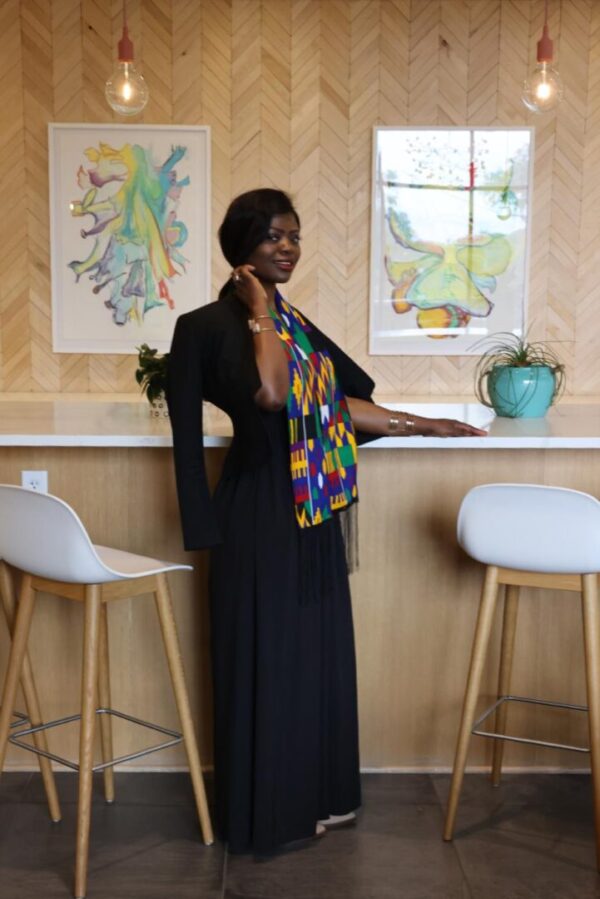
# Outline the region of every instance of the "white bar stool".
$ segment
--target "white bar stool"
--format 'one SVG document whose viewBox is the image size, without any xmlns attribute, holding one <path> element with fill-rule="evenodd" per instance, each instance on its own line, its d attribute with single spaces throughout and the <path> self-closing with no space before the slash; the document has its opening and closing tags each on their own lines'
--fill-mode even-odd
<svg viewBox="0 0 600 899">
<path fill-rule="evenodd" d="M 471 733 L 495 739 L 492 773 L 493 784 L 500 781 L 504 740 L 590 753 L 595 821 L 597 865 L 600 871 L 600 609 L 597 574 L 600 570 L 600 502 L 588 494 L 564 488 L 519 484 L 490 484 L 473 488 L 464 498 L 458 516 L 458 542 L 469 555 L 486 566 L 485 575 L 472 649 L 452 776 L 444 833 L 444 840 L 452 840 Z M 537 587 L 578 592 L 582 594 L 583 626 L 587 697 L 587 707 L 510 695 L 510 681 L 520 586 Z M 507 702 L 531 703 L 588 712 L 590 748 L 510 736 L 506 735 Z M 475 721 L 475 712 L 497 599 L 499 585 L 506 585 L 497 701 Z M 480 729 L 484 719 L 495 713 L 495 732 Z"/>
<path fill-rule="evenodd" d="M 106 800 L 114 800 L 113 765 L 181 741 L 185 744 L 203 839 L 208 846 L 213 842 L 213 836 L 166 575 L 170 570 L 190 570 L 191 566 L 166 562 L 93 544 L 74 510 L 57 497 L 10 485 L 0 485 L 0 558 L 22 573 L 20 594 L 0 713 L 0 772 L 3 768 L 8 740 L 31 750 L 46 759 L 55 759 L 79 771 L 79 787 L 74 896 L 83 899 L 86 893 L 93 771 L 103 770 Z M 83 654 L 80 714 L 19 730 L 10 737 L 11 718 L 18 683 L 22 675 L 36 590 L 84 602 Z M 109 601 L 145 594 L 154 595 L 183 734 L 132 717 L 111 708 L 109 679 L 107 605 Z M 165 734 L 169 739 L 151 749 L 114 759 L 112 748 L 111 714 Z M 45 729 L 81 719 L 79 760 L 76 764 L 48 752 L 43 746 L 23 743 L 23 737 L 31 734 L 37 743 Z M 100 732 L 103 763 L 93 766 L 94 727 L 97 713 L 100 717 Z M 100 709 L 95 705 L 98 694 Z"/>
</svg>

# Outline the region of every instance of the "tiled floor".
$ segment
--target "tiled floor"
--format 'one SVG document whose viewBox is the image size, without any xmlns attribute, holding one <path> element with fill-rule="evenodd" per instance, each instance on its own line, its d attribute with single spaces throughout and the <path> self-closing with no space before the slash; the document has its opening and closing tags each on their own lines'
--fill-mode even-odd
<svg viewBox="0 0 600 899">
<path fill-rule="evenodd" d="M 444 845 L 440 836 L 449 777 L 441 775 L 364 775 L 364 806 L 356 826 L 333 832 L 299 850 L 265 860 L 229 855 L 221 844 L 205 848 L 200 841 L 188 776 L 175 774 L 118 774 L 116 805 L 105 805 L 98 782 L 94 800 L 88 899 L 535 899 L 600 899 L 600 877 L 596 874 L 590 783 L 587 776 L 560 775 L 507 776 L 503 785 L 495 790 L 484 776 L 468 775 L 463 792 L 455 842 Z M 0 899 L 69 899 L 74 851 L 76 780 L 73 775 L 59 775 L 59 790 L 63 807 L 63 823 L 53 826 L 48 820 L 39 775 L 6 774 L 0 783 Z"/>
</svg>

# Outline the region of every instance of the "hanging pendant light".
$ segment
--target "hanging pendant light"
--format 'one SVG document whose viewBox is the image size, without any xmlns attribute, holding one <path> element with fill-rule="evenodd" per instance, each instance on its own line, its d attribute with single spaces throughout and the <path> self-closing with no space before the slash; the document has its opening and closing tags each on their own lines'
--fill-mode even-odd
<svg viewBox="0 0 600 899">
<path fill-rule="evenodd" d="M 118 44 L 118 61 L 117 66 L 105 85 L 105 94 L 107 101 L 113 110 L 120 115 L 129 116 L 135 115 L 141 112 L 147 104 L 149 96 L 148 88 L 143 77 L 136 69 L 133 62 L 134 58 L 134 49 L 128 33 L 126 11 L 126 0 L 123 1 L 123 30 L 121 39 Z"/>
<path fill-rule="evenodd" d="M 535 113 L 543 113 L 553 109 L 561 102 L 563 95 L 563 86 L 561 78 L 553 63 L 553 42 L 550 38 L 548 28 L 548 0 L 545 0 L 545 17 L 542 36 L 537 45 L 537 64 L 532 74 L 526 79 L 521 96 L 522 101 L 529 110 Z"/>
</svg>

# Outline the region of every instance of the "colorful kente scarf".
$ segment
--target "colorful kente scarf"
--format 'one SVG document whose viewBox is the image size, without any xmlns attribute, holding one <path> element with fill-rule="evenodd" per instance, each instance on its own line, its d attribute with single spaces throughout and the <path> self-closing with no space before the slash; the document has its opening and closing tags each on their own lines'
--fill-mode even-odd
<svg viewBox="0 0 600 899">
<path fill-rule="evenodd" d="M 275 303 L 278 317 L 273 316 L 276 329 L 286 348 L 290 377 L 290 387 L 287 404 L 290 450 L 290 465 L 297 522 L 302 529 L 317 525 L 331 518 L 334 513 L 352 504 L 358 497 L 356 479 L 357 450 L 354 431 L 346 399 L 338 384 L 330 355 L 326 350 L 315 351 L 309 339 L 310 327 L 300 314 L 276 292 Z"/>
</svg>

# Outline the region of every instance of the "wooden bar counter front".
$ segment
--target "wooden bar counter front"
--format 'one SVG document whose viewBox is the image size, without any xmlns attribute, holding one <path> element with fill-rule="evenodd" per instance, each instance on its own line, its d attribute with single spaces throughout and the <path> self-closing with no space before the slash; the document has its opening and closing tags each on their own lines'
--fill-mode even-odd
<svg viewBox="0 0 600 899">
<path fill-rule="evenodd" d="M 542 420 L 493 420 L 488 439 L 384 438 L 359 451 L 360 570 L 352 577 L 360 704 L 361 764 L 365 769 L 432 770 L 451 767 L 482 576 L 481 568 L 462 553 L 455 539 L 456 516 L 464 493 L 477 484 L 497 482 L 535 483 L 571 487 L 600 497 L 600 406 L 563 403 Z M 152 419 L 146 403 L 61 401 L 0 401 L 0 483 L 21 484 L 21 470 L 48 471 L 49 491 L 74 506 L 95 543 L 118 546 L 131 552 L 193 563 L 194 571 L 170 582 L 202 760 L 212 760 L 209 634 L 207 603 L 208 554 L 182 551 L 168 420 Z M 536 589 L 523 589 L 513 675 L 513 692 L 578 703 L 584 700 L 580 604 L 576 594 L 552 593 L 541 604 Z M 112 609 L 109 621 L 113 704 L 133 715 L 175 728 L 177 721 L 155 616 L 147 605 L 124 600 Z M 80 686 L 81 609 L 45 595 L 33 620 L 30 650 L 45 720 L 55 719 L 77 706 Z M 579 743 L 587 740 L 585 715 L 528 710 L 526 719 L 509 718 L 509 731 L 559 742 Z M 511 744 L 506 750 L 506 767 L 578 768 L 581 757 Z M 229 435 L 228 421 L 207 415 L 206 461 L 213 484 L 220 471 Z M 398 403 L 396 407 L 426 415 L 456 417 L 478 424 L 494 417 L 483 407 L 433 404 L 420 406 Z M 52 750 L 64 756 L 77 756 L 76 726 L 49 735 Z M 115 722 L 115 754 L 134 752 L 139 735 L 125 723 Z M 151 764 L 165 768 L 185 768 L 184 750 L 176 746 L 152 758 Z M 490 741 L 473 740 L 469 763 L 472 768 L 489 761 Z M 481 705 L 493 695 L 498 646 L 490 654 Z M 32 756 L 11 745 L 6 766 L 13 769 L 32 767 Z M 4 677 L 8 643 L 3 620 L 0 624 L 0 677 Z"/>
</svg>

